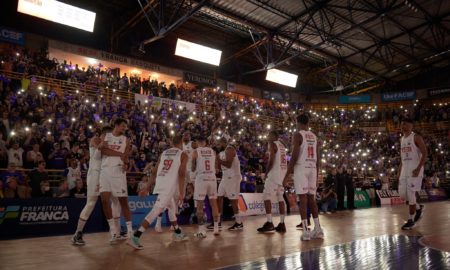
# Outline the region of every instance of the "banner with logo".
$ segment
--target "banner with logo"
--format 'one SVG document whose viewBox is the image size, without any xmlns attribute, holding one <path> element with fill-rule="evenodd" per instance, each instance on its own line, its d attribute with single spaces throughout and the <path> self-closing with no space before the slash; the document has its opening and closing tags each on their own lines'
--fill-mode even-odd
<svg viewBox="0 0 450 270">
<path fill-rule="evenodd" d="M 86 199 L 70 198 L 37 198 L 35 199 L 4 199 L 0 200 L 0 239 L 4 239 L 34 237 L 56 235 L 73 234 L 77 226 L 79 215 L 86 203 Z M 85 227 L 85 232 L 95 232 L 109 230 L 103 214 L 100 203 L 98 201 Z"/>
<path fill-rule="evenodd" d="M 401 198 L 397 190 L 376 190 L 376 192 L 380 200 L 381 205 L 393 205 L 402 204 L 405 202 L 404 199 Z"/>
<path fill-rule="evenodd" d="M 354 206 L 358 208 L 370 208 L 371 206 L 370 198 L 369 197 L 368 193 L 364 190 L 355 190 L 354 199 Z M 347 197 L 345 194 L 344 201 L 344 206 L 347 207 Z"/>
<path fill-rule="evenodd" d="M 146 216 L 153 208 L 157 198 L 157 195 L 152 195 L 143 197 L 135 196 L 128 196 L 128 203 L 130 210 L 131 214 L 131 218 L 133 229 L 137 229 L 140 225 Z M 162 225 L 169 225 L 168 221 L 167 214 L 162 215 Z M 121 216 L 121 226 L 126 227 L 125 219 Z M 151 225 L 153 227 L 155 223 L 154 221 Z"/>
<path fill-rule="evenodd" d="M 381 100 L 384 102 L 400 101 L 407 100 L 412 100 L 416 98 L 416 94 L 415 90 L 411 90 L 409 91 L 394 92 L 388 93 L 383 93 L 381 96 Z"/>
<path fill-rule="evenodd" d="M 428 201 L 428 193 L 424 190 L 420 190 L 419 193 L 420 202 Z"/>
<path fill-rule="evenodd" d="M 444 88 L 440 89 L 429 89 L 428 92 L 428 96 L 431 97 L 441 96 L 450 95 L 450 88 Z"/>
<path fill-rule="evenodd" d="M 264 215 L 265 213 L 265 208 L 264 204 L 263 195 L 262 193 L 241 193 L 238 200 L 238 205 L 240 214 L 244 216 L 260 215 Z M 277 203 L 272 203 L 272 213 L 275 214 L 279 213 L 279 204 Z"/>
<path fill-rule="evenodd" d="M 25 33 L 2 27 L 0 27 L 0 41 L 3 41 L 12 43 L 17 44 L 22 46 L 25 45 Z"/>
<path fill-rule="evenodd" d="M 367 94 L 368 95 L 364 95 L 346 96 L 339 96 L 339 103 L 343 104 L 362 103 L 370 103 L 371 99 L 371 96 Z"/>
<path fill-rule="evenodd" d="M 174 76 L 181 77 L 183 73 L 179 70 L 163 66 L 133 58 L 123 56 L 103 51 L 93 49 L 82 46 L 76 45 L 54 40 L 49 40 L 49 49 L 53 48 L 56 49 L 84 56 L 91 57 L 95 59 L 102 60 L 125 65 L 133 67 L 141 68 L 147 70 L 159 72 Z"/>
<path fill-rule="evenodd" d="M 201 85 L 212 86 L 216 86 L 217 84 L 217 80 L 214 78 L 210 76 L 192 73 L 190 72 L 184 72 L 184 80 L 188 82 Z"/>
<path fill-rule="evenodd" d="M 141 105 L 145 105 L 147 104 L 155 108 L 160 109 L 163 104 L 179 106 L 181 106 L 191 112 L 195 112 L 197 104 L 193 103 L 186 102 L 178 100 L 167 99 L 167 98 L 154 97 L 150 95 L 149 96 L 140 94 L 135 94 L 135 104 L 137 104 L 140 102 Z"/>
<path fill-rule="evenodd" d="M 440 188 L 435 188 L 427 190 L 429 202 L 430 201 L 447 200 L 448 198 L 444 189 Z"/>
</svg>

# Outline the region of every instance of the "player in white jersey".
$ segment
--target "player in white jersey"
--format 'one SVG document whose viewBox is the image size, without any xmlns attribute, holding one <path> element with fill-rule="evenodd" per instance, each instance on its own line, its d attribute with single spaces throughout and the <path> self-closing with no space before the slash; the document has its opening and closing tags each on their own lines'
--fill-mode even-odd
<svg viewBox="0 0 450 270">
<path fill-rule="evenodd" d="M 269 159 L 266 173 L 266 177 L 263 194 L 266 213 L 267 221 L 261 228 L 258 228 L 258 232 L 270 232 L 275 230 L 278 232 L 286 232 L 286 228 L 284 223 L 285 211 L 285 205 L 283 196 L 284 192 L 283 181 L 286 174 L 287 167 L 286 152 L 286 147 L 278 139 L 278 134 L 276 130 L 271 130 L 268 136 L 268 141 Z M 280 222 L 276 228 L 274 226 L 272 220 L 272 203 L 279 203 Z"/>
<path fill-rule="evenodd" d="M 222 171 L 222 178 L 218 190 L 218 201 L 219 217 L 223 210 L 223 198 L 226 197 L 230 200 L 233 210 L 235 218 L 235 223 L 228 230 L 243 230 L 243 224 L 239 213 L 238 202 L 240 191 L 240 183 L 242 178 L 240 168 L 240 162 L 235 149 L 232 145 L 227 145 L 227 142 L 225 138 L 221 138 L 219 142 L 221 146 L 221 148 L 226 150 L 221 152 L 216 158 L 218 165 Z M 208 229 L 213 229 L 212 226 L 208 226 Z M 220 222 L 219 225 L 220 228 Z"/>
<path fill-rule="evenodd" d="M 127 183 L 126 174 L 128 163 L 128 157 L 131 151 L 131 146 L 127 138 L 123 135 L 127 128 L 127 120 L 119 118 L 114 121 L 114 128 L 112 132 L 106 134 L 101 149 L 100 147 L 102 157 L 99 180 L 99 189 L 104 213 L 106 217 L 110 228 L 111 238 L 110 242 L 114 243 L 117 238 L 116 233 L 120 229 L 116 228 L 116 223 L 113 218 L 110 202 L 111 196 L 117 197 L 119 201 L 126 223 L 128 236 L 132 233 L 131 215 L 128 203 Z"/>
<path fill-rule="evenodd" d="M 407 222 L 402 227 L 403 230 L 408 230 L 412 229 L 422 216 L 423 205 L 418 205 L 416 199 L 416 192 L 420 191 L 422 185 L 424 166 L 428 154 L 427 149 L 422 137 L 412 131 L 413 127 L 412 119 L 404 118 L 401 123 L 401 127 L 403 134 L 401 138 L 401 159 L 398 190 L 401 197 L 404 198 L 409 206 L 409 217 Z"/>
<path fill-rule="evenodd" d="M 140 243 L 140 238 L 142 234 L 158 216 L 161 213 L 167 208 L 169 209 L 169 219 L 174 229 L 174 235 L 175 240 L 185 240 L 186 236 L 178 226 L 176 214 L 177 208 L 183 201 L 185 192 L 184 187 L 187 165 L 187 154 L 182 149 L 182 136 L 175 136 L 172 140 L 172 147 L 161 154 L 157 163 L 156 168 L 152 174 L 150 182 L 155 182 L 154 194 L 155 193 L 159 194 L 153 208 L 146 216 L 138 230 L 135 231 L 128 244 L 136 249 L 143 249 L 143 247 Z"/>
<path fill-rule="evenodd" d="M 315 226 L 314 231 L 309 231 L 308 227 L 304 225 L 304 230 L 301 239 L 304 240 L 309 240 L 312 238 L 323 238 L 324 236 L 322 228 L 320 226 L 318 215 L 318 209 L 316 201 L 317 179 L 319 167 L 318 160 L 319 148 L 316 135 L 310 131 L 308 127 L 309 119 L 305 114 L 302 114 L 297 117 L 297 124 L 300 131 L 294 134 L 292 143 L 293 147 L 292 155 L 283 183 L 285 187 L 289 176 L 293 171 L 294 186 L 300 201 L 300 212 L 302 220 L 302 224 L 307 224 L 307 206 L 309 206 L 314 220 Z"/>
<path fill-rule="evenodd" d="M 74 245 L 83 245 L 86 243 L 83 239 L 83 229 L 92 212 L 95 207 L 99 194 L 99 181 L 101 162 L 101 153 L 98 149 L 102 147 L 102 143 L 105 134 L 113 131 L 109 126 L 102 129 L 100 138 L 96 133 L 90 141 L 89 152 L 90 152 L 89 167 L 87 175 L 87 199 L 86 204 L 80 214 L 76 231 L 71 240 Z M 121 208 L 118 199 L 115 197 L 111 197 L 111 202 L 112 212 L 117 229 L 119 228 L 119 224 Z M 116 235 L 120 235 L 120 232 L 116 232 Z"/>
<path fill-rule="evenodd" d="M 206 139 L 203 137 L 198 137 L 196 141 L 198 146 L 192 153 L 192 163 L 191 170 L 196 173 L 194 196 L 197 206 L 197 214 L 199 229 L 196 235 L 197 237 L 202 238 L 206 237 L 206 227 L 204 224 L 204 201 L 207 195 L 208 196 L 212 211 L 212 214 L 214 222 L 214 235 L 219 235 L 219 218 L 217 204 L 217 194 L 216 167 L 216 152 L 211 148 L 206 146 Z"/>
</svg>

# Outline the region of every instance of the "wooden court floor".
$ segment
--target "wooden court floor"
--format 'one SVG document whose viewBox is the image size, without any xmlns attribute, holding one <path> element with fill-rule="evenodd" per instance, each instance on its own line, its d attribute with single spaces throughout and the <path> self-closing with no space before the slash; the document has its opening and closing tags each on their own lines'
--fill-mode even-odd
<svg viewBox="0 0 450 270">
<path fill-rule="evenodd" d="M 224 230 L 220 236 L 214 237 L 211 233 L 206 239 L 196 239 L 192 235 L 196 230 L 195 226 L 184 227 L 184 231 L 190 235 L 189 240 L 182 242 L 173 242 L 169 231 L 159 234 L 150 229 L 141 237 L 145 250 L 135 251 L 124 243 L 111 246 L 108 242 L 108 233 L 85 234 L 86 246 L 79 247 L 71 245 L 69 236 L 48 237 L 14 240 L 0 241 L 0 269 L 164 269 L 208 269 L 228 266 L 260 259 L 281 256 L 303 251 L 345 243 L 380 235 L 393 235 L 424 236 L 421 242 L 434 248 L 450 252 L 450 201 L 425 204 L 424 217 L 412 231 L 402 231 L 400 227 L 404 223 L 406 206 L 398 206 L 345 211 L 329 215 L 320 215 L 321 223 L 325 233 L 325 240 L 300 241 L 301 231 L 294 228 L 301 218 L 296 214 L 286 217 L 287 233 L 283 234 L 274 233 L 266 234 L 258 234 L 255 230 L 265 222 L 265 216 L 250 217 L 245 220 L 243 231 L 231 232 Z M 278 223 L 278 217 L 274 217 L 274 224 Z M 232 223 L 226 221 L 225 228 Z"/>
</svg>

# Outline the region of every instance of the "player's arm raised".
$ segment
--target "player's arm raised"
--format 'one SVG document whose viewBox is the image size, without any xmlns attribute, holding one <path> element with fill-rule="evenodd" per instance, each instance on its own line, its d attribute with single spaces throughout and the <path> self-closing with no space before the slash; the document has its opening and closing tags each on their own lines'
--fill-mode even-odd
<svg viewBox="0 0 450 270">
<path fill-rule="evenodd" d="M 266 170 L 266 176 L 269 173 L 273 166 L 275 160 L 275 156 L 278 150 L 276 144 L 274 142 L 270 142 L 268 145 L 269 155 L 269 159 L 268 164 Z"/>
<path fill-rule="evenodd" d="M 186 173 L 188 159 L 188 155 L 184 152 L 183 151 L 180 158 L 181 160 L 181 162 L 178 173 L 178 180 L 180 195 L 179 199 L 181 204 L 182 200 L 183 202 L 185 192 L 184 188 L 184 184 Z"/>
<path fill-rule="evenodd" d="M 236 155 L 236 151 L 234 148 L 230 147 L 228 147 L 225 151 L 225 160 L 220 159 L 220 158 L 218 159 L 219 165 L 222 165 L 228 168 L 231 168 L 234 158 Z"/>
<path fill-rule="evenodd" d="M 414 141 L 416 145 L 419 149 L 422 155 L 419 163 L 417 167 L 413 171 L 413 177 L 417 177 L 418 176 L 421 169 L 424 165 L 427 159 L 428 153 L 426 146 L 423 139 L 420 135 L 416 134 L 415 133 L 414 140 Z"/>
<path fill-rule="evenodd" d="M 300 150 L 300 146 L 302 142 L 302 138 L 301 134 L 297 133 L 293 136 L 292 142 L 293 146 L 292 154 L 291 155 L 291 159 L 288 165 L 287 171 L 285 177 L 283 181 L 283 185 L 285 186 L 289 177 L 289 175 L 293 173 L 293 169 L 298 159 Z"/>
</svg>

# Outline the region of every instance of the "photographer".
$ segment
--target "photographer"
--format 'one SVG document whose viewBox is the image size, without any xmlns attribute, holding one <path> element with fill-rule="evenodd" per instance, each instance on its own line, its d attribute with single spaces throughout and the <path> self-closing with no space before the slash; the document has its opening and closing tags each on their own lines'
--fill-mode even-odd
<svg viewBox="0 0 450 270">
<path fill-rule="evenodd" d="M 337 205 L 337 196 L 335 192 L 334 191 L 334 184 L 330 185 L 332 186 L 327 186 L 321 191 L 320 196 L 321 211 L 325 213 L 335 212 Z"/>
</svg>

